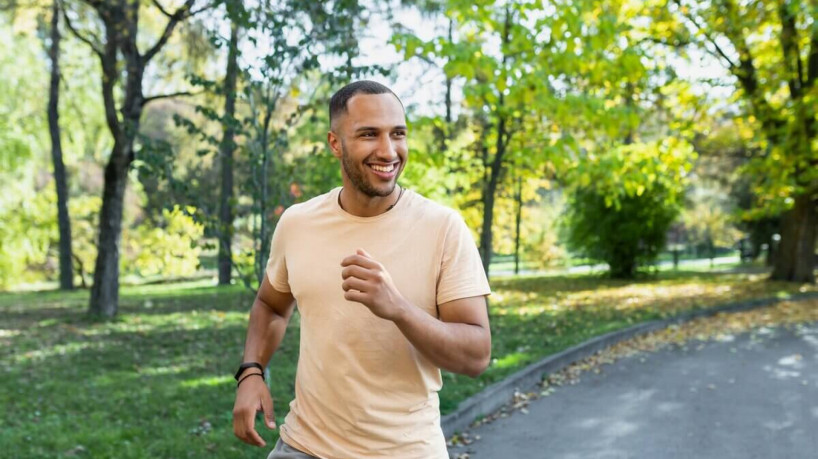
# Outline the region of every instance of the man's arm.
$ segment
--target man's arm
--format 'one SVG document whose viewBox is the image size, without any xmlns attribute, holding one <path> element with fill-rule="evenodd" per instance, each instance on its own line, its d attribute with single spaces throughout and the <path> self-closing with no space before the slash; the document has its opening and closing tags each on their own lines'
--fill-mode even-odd
<svg viewBox="0 0 818 459">
<path fill-rule="evenodd" d="M 405 336 L 423 355 L 442 369 L 475 377 L 484 371 L 490 362 L 491 340 L 485 297 L 481 296 L 459 299 L 439 305 L 440 319 L 434 318 L 406 300 L 397 289 L 388 273 L 381 264 L 360 248 L 356 254 L 342 260 L 342 272 L 344 295 L 347 300 L 358 302 L 368 307 L 372 312 L 380 317 L 394 322 Z"/>
<path fill-rule="evenodd" d="M 294 307 L 294 299 L 291 293 L 278 292 L 273 287 L 265 274 L 251 309 L 243 362 L 258 362 L 264 367 L 279 346 L 284 335 Z M 258 376 L 250 376 L 251 373 L 262 373 L 258 370 L 251 368 L 243 372 L 240 378 L 245 378 L 238 387 L 233 412 L 233 420 L 234 434 L 244 442 L 258 446 L 264 446 L 265 442 L 255 430 L 255 417 L 257 411 L 263 411 L 268 428 L 275 428 L 275 420 L 271 396 L 262 378 Z"/>
<path fill-rule="evenodd" d="M 449 371 L 475 377 L 482 373 L 489 365 L 491 350 L 491 337 L 486 307 L 485 297 L 479 296 L 455 300 L 439 305 L 440 319 L 431 316 L 419 308 L 405 301 L 399 310 L 403 312 L 393 320 L 404 335 L 421 353 L 439 367 Z"/>
</svg>

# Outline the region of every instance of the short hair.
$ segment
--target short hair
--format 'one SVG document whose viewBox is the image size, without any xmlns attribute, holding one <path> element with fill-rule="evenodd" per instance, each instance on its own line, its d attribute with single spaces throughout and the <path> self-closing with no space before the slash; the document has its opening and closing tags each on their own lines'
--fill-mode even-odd
<svg viewBox="0 0 818 459">
<path fill-rule="evenodd" d="M 366 94 L 370 95 L 385 94 L 392 94 L 406 111 L 399 97 L 390 89 L 386 86 L 376 82 L 368 80 L 360 80 L 348 84 L 337 91 L 331 98 L 329 104 L 329 113 L 330 125 L 332 124 L 332 120 L 347 112 L 347 102 L 354 96 L 358 94 Z"/>
</svg>

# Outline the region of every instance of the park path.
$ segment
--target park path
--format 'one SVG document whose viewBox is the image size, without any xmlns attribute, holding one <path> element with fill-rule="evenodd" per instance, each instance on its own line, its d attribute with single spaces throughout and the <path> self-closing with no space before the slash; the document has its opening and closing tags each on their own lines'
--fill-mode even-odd
<svg viewBox="0 0 818 459">
<path fill-rule="evenodd" d="M 711 266 L 711 260 L 704 258 L 679 260 L 679 269 L 705 270 L 704 272 L 739 273 L 765 273 L 770 271 L 769 267 L 751 265 L 731 266 L 740 262 L 739 256 L 729 256 L 725 257 L 717 257 L 712 260 L 713 266 Z M 512 269 L 491 269 L 491 277 L 510 277 L 519 275 L 528 276 L 553 276 L 601 273 L 608 270 L 608 264 L 597 264 L 593 265 L 580 265 L 572 267 L 534 270 L 530 269 L 522 269 L 518 275 Z M 655 263 L 655 267 L 663 269 L 670 269 L 673 265 L 673 261 L 663 261 Z"/>
<path fill-rule="evenodd" d="M 732 459 L 761 458 L 818 458 L 818 322 L 786 328 L 764 328 L 718 341 L 691 342 L 684 346 L 668 347 L 653 353 L 640 353 L 601 367 L 601 373 L 585 373 L 577 384 L 561 386 L 549 396 L 532 401 L 524 410 L 482 425 L 466 433 L 473 443 L 450 448 L 451 457 L 466 459 L 543 458 L 567 459 L 662 458 Z"/>
</svg>

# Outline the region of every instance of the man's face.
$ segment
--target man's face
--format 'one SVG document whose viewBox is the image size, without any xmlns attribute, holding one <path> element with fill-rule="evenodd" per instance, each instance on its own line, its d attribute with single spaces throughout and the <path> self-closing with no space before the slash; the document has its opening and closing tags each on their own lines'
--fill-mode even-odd
<svg viewBox="0 0 818 459">
<path fill-rule="evenodd" d="M 347 101 L 347 112 L 334 120 L 327 138 L 335 156 L 341 159 L 343 173 L 348 182 L 358 190 L 370 197 L 381 197 L 390 195 L 394 190 L 397 180 L 406 164 L 408 153 L 406 138 L 407 130 L 403 108 L 393 94 L 357 94 Z"/>
</svg>

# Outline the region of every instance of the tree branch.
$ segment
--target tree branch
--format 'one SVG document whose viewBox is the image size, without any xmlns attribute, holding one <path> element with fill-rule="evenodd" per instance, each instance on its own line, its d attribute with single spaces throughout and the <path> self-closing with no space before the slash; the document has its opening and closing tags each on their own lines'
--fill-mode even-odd
<svg viewBox="0 0 818 459">
<path fill-rule="evenodd" d="M 152 0 L 152 3 L 160 10 L 162 14 L 169 18 L 172 18 L 172 14 L 167 11 L 161 4 L 158 0 Z"/>
<path fill-rule="evenodd" d="M 178 23 L 187 18 L 190 14 L 190 9 L 196 0 L 188 0 L 180 7 L 168 17 L 170 18 L 161 36 L 155 44 L 140 58 L 142 65 L 146 65 L 161 49 L 168 41 Z"/>
<path fill-rule="evenodd" d="M 779 0 L 778 10 L 782 26 L 780 34 L 780 42 L 782 47 L 784 67 L 787 73 L 788 85 L 792 99 L 800 99 L 803 81 L 803 69 L 797 41 L 796 19 L 789 9 L 789 4 L 787 1 Z"/>
<path fill-rule="evenodd" d="M 810 45 L 808 61 L 807 77 L 806 86 L 810 89 L 818 80 L 818 18 L 815 18 L 812 27 L 812 31 L 810 41 Z M 813 0 L 812 5 L 816 4 Z M 813 8 L 818 8 L 818 6 L 814 6 Z"/>
<path fill-rule="evenodd" d="M 682 39 L 681 37 L 672 37 L 677 39 L 673 42 L 659 38 L 651 36 L 647 36 L 635 41 L 635 44 L 640 46 L 645 43 L 651 43 L 665 46 L 676 49 L 682 48 L 687 46 L 693 44 L 693 42 L 689 40 Z"/>
<path fill-rule="evenodd" d="M 101 58 L 103 57 L 103 52 L 99 44 L 88 38 L 84 36 L 75 28 L 68 15 L 63 1 L 59 0 L 59 5 L 68 28 L 76 38 L 85 43 L 91 48 L 93 52 Z"/>
<path fill-rule="evenodd" d="M 210 3 L 197 10 L 192 11 L 186 16 L 189 17 L 195 16 L 203 12 L 211 9 L 215 7 L 217 3 Z"/>
<path fill-rule="evenodd" d="M 198 95 L 203 93 L 203 91 L 192 93 L 194 92 L 190 92 L 185 91 L 183 92 L 177 92 L 173 93 L 156 95 L 148 97 L 143 98 L 142 102 L 142 106 L 146 105 L 150 102 L 162 99 L 178 97 L 179 96 L 191 96 Z"/>
<path fill-rule="evenodd" d="M 759 88 L 759 83 L 753 55 L 742 32 L 730 29 L 728 24 L 726 35 L 738 52 L 740 57 L 740 65 L 736 68 L 732 69 L 732 73 L 737 77 L 754 109 L 756 117 L 760 120 L 769 139 L 776 145 L 780 142 L 782 134 L 781 129 L 784 123 L 771 106 L 767 98 Z M 733 0 L 724 0 L 724 5 L 732 16 L 738 12 L 738 7 Z"/>
<path fill-rule="evenodd" d="M 680 13 L 696 27 L 697 31 L 701 32 L 707 40 L 714 48 L 716 52 L 716 57 L 720 57 L 726 61 L 731 69 L 739 68 L 738 66 L 723 50 L 714 39 L 699 22 L 691 12 L 690 14 Z M 683 11 L 683 7 L 679 0 L 674 0 L 674 2 L 681 11 Z"/>
</svg>

